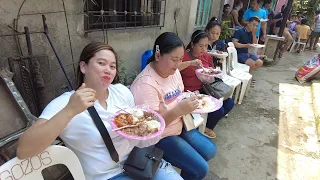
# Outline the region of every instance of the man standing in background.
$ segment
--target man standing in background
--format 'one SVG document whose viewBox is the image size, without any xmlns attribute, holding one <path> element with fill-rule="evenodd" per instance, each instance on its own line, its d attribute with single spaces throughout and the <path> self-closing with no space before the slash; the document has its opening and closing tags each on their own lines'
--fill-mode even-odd
<svg viewBox="0 0 320 180">
<path fill-rule="evenodd" d="M 240 18 L 239 12 L 243 7 L 243 2 L 240 0 L 236 0 L 234 5 L 234 9 L 232 10 L 231 14 L 233 18 L 233 24 L 234 22 L 233 26 L 234 28 L 239 29 L 242 27 L 241 20 L 242 22 L 242 15 Z"/>
<path fill-rule="evenodd" d="M 261 8 L 261 0 L 252 0 L 250 6 L 252 7 L 248 9 L 245 12 L 243 18 L 245 22 L 246 24 L 248 20 L 253 17 L 257 17 L 261 20 L 267 20 L 266 11 Z M 264 41 L 266 37 L 267 33 L 266 34 L 267 25 L 266 21 L 259 23 L 257 28 L 256 35 L 253 37 L 254 41 L 254 42 L 258 43 L 258 39 L 260 36 L 260 30 L 262 30 L 262 33 L 261 40 Z"/>
</svg>

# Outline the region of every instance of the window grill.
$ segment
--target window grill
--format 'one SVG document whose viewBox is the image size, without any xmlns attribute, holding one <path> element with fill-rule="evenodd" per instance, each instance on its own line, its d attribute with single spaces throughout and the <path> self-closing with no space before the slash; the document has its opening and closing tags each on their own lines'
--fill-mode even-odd
<svg viewBox="0 0 320 180">
<path fill-rule="evenodd" d="M 120 29 L 137 28 L 160 27 L 164 27 L 166 0 L 85 0 L 84 3 L 85 27 L 86 32 L 94 31 L 98 31 L 106 29 Z"/>
<path fill-rule="evenodd" d="M 206 26 L 208 22 L 210 16 L 211 10 L 211 8 L 212 0 L 198 0 L 198 4 L 197 11 L 195 27 L 197 28 L 201 28 Z"/>
</svg>

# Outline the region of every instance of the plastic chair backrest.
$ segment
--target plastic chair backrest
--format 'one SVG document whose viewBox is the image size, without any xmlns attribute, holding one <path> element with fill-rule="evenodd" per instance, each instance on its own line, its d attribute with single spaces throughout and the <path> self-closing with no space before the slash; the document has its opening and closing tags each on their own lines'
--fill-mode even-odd
<svg viewBox="0 0 320 180">
<path fill-rule="evenodd" d="M 228 47 L 227 50 L 229 55 L 228 58 L 228 69 L 229 71 L 236 67 L 238 64 L 237 49 L 236 51 L 235 47 Z"/>
<path fill-rule="evenodd" d="M 140 70 L 142 71 L 146 66 L 149 59 L 153 54 L 153 51 L 152 50 L 148 50 L 144 52 L 141 56 L 141 66 Z"/>
<path fill-rule="evenodd" d="M 33 157 L 26 159 L 20 160 L 16 157 L 7 162 L 0 167 L 0 179 L 3 180 L 44 180 L 44 179 L 41 173 L 43 169 L 54 165 L 61 164 L 65 165 L 69 170 L 75 180 L 85 180 L 85 178 L 80 162 L 75 154 L 71 150 L 67 148 L 62 146 L 52 145 L 45 150 L 41 153 Z"/>
<path fill-rule="evenodd" d="M 233 43 L 231 42 L 229 42 L 228 45 L 230 47 L 235 47 Z"/>
</svg>

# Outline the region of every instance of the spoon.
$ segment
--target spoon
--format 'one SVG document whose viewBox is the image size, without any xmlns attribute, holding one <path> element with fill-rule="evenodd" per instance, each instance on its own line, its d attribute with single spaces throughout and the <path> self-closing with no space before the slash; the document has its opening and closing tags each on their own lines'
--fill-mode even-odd
<svg viewBox="0 0 320 180">
<path fill-rule="evenodd" d="M 139 124 L 135 124 L 137 125 L 128 125 L 118 128 L 112 129 L 112 131 L 115 131 L 127 128 L 137 127 Z"/>
</svg>

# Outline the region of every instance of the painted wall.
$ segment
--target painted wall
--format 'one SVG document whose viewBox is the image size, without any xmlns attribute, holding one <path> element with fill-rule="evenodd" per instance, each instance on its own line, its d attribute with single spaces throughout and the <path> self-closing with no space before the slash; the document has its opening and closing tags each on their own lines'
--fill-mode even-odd
<svg viewBox="0 0 320 180">
<path fill-rule="evenodd" d="M 82 48 L 91 41 L 103 41 L 103 37 L 102 32 L 96 32 L 90 33 L 85 37 L 84 30 L 83 0 L 28 0 L 21 6 L 23 0 L 2 0 L 0 3 L 0 34 L 12 34 L 14 31 L 7 26 L 13 26 L 14 19 L 18 19 L 17 31 L 24 32 L 23 26 L 28 26 L 31 31 L 42 31 L 42 23 L 41 14 L 33 15 L 29 15 L 35 13 L 44 13 L 46 16 L 50 34 L 58 53 L 61 57 L 67 69 L 69 75 L 73 80 L 75 76 L 75 70 Z M 176 8 L 180 8 L 180 12 L 177 21 L 177 28 L 179 36 L 184 42 L 188 41 L 189 37 L 193 30 L 194 22 L 196 14 L 197 0 L 167 0 L 166 8 L 165 23 L 164 28 L 151 28 L 123 30 L 112 30 L 108 31 L 108 42 L 115 48 L 128 72 L 138 71 L 140 67 L 140 56 L 146 50 L 152 48 L 155 38 L 163 32 L 170 31 L 175 32 L 175 25 L 173 17 Z M 50 67 L 52 82 L 55 84 L 54 91 L 56 95 L 62 92 L 61 87 L 67 85 L 66 80 L 48 43 L 48 42 L 43 34 L 31 34 L 34 55 L 46 55 L 49 57 Z M 5 37 L 0 37 L 1 50 L 0 51 L 0 67 L 6 67 L 8 57 L 13 57 L 21 55 L 27 56 L 25 36 L 21 35 L 17 39 L 11 36 Z M 19 53 L 19 49 L 16 42 L 17 40 L 21 43 L 22 54 Z M 219 8 L 214 8 L 212 12 L 219 12 Z M 69 28 L 70 40 L 69 39 L 67 24 Z M 19 11 L 20 5 L 22 10 Z M 65 16 L 64 9 L 66 12 L 66 18 Z"/>
</svg>

